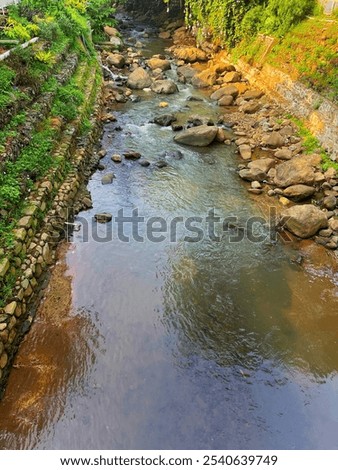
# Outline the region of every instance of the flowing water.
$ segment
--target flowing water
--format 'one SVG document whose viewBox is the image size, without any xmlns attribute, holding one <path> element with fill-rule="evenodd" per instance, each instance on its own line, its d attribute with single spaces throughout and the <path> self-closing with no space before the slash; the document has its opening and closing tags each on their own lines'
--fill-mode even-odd
<svg viewBox="0 0 338 470">
<path fill-rule="evenodd" d="M 70 449 L 117 449 L 338 448 L 338 278 L 325 251 L 320 251 L 320 268 L 312 260 L 299 268 L 294 250 L 270 239 L 267 225 L 258 220 L 254 239 L 245 235 L 245 221 L 267 214 L 248 195 L 236 172 L 238 161 L 231 146 L 215 145 L 205 150 L 175 145 L 172 130 L 148 123 L 159 111 L 158 105 L 163 98 L 141 91 L 141 102 L 121 106 L 115 112 L 118 122 L 106 125 L 102 142 L 108 153 L 103 162 L 117 176 L 112 185 L 101 185 L 102 172 L 95 172 L 89 183 L 94 209 L 79 214 L 77 221 L 82 227 L 63 248 L 54 294 L 48 293 L 33 327 L 22 346 L 4 399 L 0 406 L 0 447 L 5 448 Z M 142 222 L 138 236 L 144 241 L 133 239 L 130 222 L 124 225 L 124 237 L 131 237 L 128 243 L 115 230 L 109 235 L 110 225 L 96 224 L 92 220 L 95 213 L 104 211 L 129 217 L 136 208 L 147 223 L 154 216 L 153 225 L 162 228 L 162 233 L 147 234 Z M 186 101 L 190 95 L 203 95 L 180 83 L 180 94 L 166 97 L 170 112 L 180 112 L 182 120 L 196 114 L 217 119 L 218 110 L 208 102 Z M 206 230 L 205 218 L 211 208 L 222 220 L 236 215 L 240 228 L 227 229 L 220 241 L 211 240 Z M 175 217 L 187 218 L 201 216 L 204 238 L 198 241 L 185 239 L 197 237 L 177 219 L 177 230 L 169 230 Z M 152 163 L 147 169 L 137 162 L 127 161 L 117 166 L 110 157 L 127 149 L 137 150 Z M 184 158 L 165 157 L 168 166 L 160 169 L 155 164 L 162 153 L 180 149 Z M 164 45 L 148 39 L 149 55 Z M 306 256 L 318 249 L 307 243 L 303 249 Z M 242 240 L 233 241 L 236 233 Z M 258 234 L 265 240 L 257 243 Z M 218 223 L 216 233 L 223 232 Z"/>
</svg>

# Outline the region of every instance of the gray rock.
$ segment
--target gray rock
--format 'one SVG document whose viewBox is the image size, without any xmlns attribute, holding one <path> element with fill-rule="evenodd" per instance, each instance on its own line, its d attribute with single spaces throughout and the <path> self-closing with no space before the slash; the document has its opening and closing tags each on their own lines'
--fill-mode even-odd
<svg viewBox="0 0 338 470">
<path fill-rule="evenodd" d="M 93 207 L 92 200 L 88 197 L 84 197 L 82 200 L 83 207 L 84 207 L 88 209 L 89 209 Z"/>
<path fill-rule="evenodd" d="M 290 160 L 292 157 L 292 151 L 285 147 L 283 147 L 275 152 L 275 156 L 279 159 L 284 160 Z"/>
<path fill-rule="evenodd" d="M 308 159 L 306 155 L 306 158 L 302 157 L 295 157 L 291 160 L 281 164 L 276 167 L 276 172 L 275 183 L 278 187 L 285 188 L 289 186 L 301 184 L 310 185 L 314 184 L 315 174 L 312 164 L 312 159 Z"/>
<path fill-rule="evenodd" d="M 173 94 L 179 91 L 176 84 L 171 80 L 156 80 L 152 85 L 151 87 L 152 91 L 158 94 Z"/>
<path fill-rule="evenodd" d="M 143 167 L 148 167 L 150 166 L 150 162 L 147 160 L 142 160 L 138 163 Z"/>
<path fill-rule="evenodd" d="M 242 96 L 243 99 L 247 101 L 251 101 L 252 100 L 261 98 L 264 94 L 262 91 L 258 90 L 247 90 Z"/>
<path fill-rule="evenodd" d="M 251 102 L 241 105 L 240 110 L 240 111 L 245 113 L 246 114 L 253 114 L 260 110 L 261 106 L 259 103 L 255 102 Z"/>
<path fill-rule="evenodd" d="M 113 154 L 111 158 L 112 161 L 116 163 L 120 163 L 122 162 L 122 158 L 121 155 L 115 154 Z"/>
<path fill-rule="evenodd" d="M 202 147 L 210 145 L 215 139 L 218 131 L 218 127 L 214 126 L 200 125 L 202 126 L 193 127 L 189 129 L 182 131 L 175 136 L 174 139 L 177 143 L 180 143 L 186 145 Z"/>
<path fill-rule="evenodd" d="M 249 163 L 247 167 L 251 169 L 256 168 L 260 170 L 265 173 L 268 173 L 270 169 L 274 167 L 275 165 L 275 160 L 271 158 L 260 158 Z"/>
<path fill-rule="evenodd" d="M 208 58 L 206 53 L 202 50 L 198 48 L 194 47 L 179 47 L 181 48 L 176 48 L 174 52 L 175 57 L 180 60 L 184 60 L 185 62 L 192 63 L 199 61 L 206 61 Z"/>
<path fill-rule="evenodd" d="M 107 154 L 107 150 L 103 149 L 98 152 L 98 156 L 100 159 L 105 157 Z"/>
<path fill-rule="evenodd" d="M 112 219 L 112 214 L 104 212 L 103 213 L 99 213 L 95 214 L 95 220 L 99 223 L 107 223 L 111 221 Z"/>
<path fill-rule="evenodd" d="M 258 188 L 250 188 L 246 189 L 252 194 L 258 195 L 262 194 L 263 190 Z"/>
<path fill-rule="evenodd" d="M 118 68 L 123 68 L 125 65 L 125 59 L 123 55 L 121 54 L 114 54 L 110 53 L 112 54 L 108 54 L 107 61 L 108 65 L 117 67 Z"/>
<path fill-rule="evenodd" d="M 163 114 L 165 115 L 157 116 L 154 119 L 154 123 L 158 124 L 158 125 L 166 127 L 171 125 L 171 124 L 177 120 L 175 116 L 172 114 Z"/>
<path fill-rule="evenodd" d="M 241 79 L 241 73 L 236 71 L 233 71 L 226 73 L 223 78 L 223 82 L 226 83 L 230 83 L 239 82 Z"/>
<path fill-rule="evenodd" d="M 324 207 L 330 211 L 335 209 L 337 205 L 337 199 L 335 196 L 331 195 L 326 197 L 325 197 L 323 201 L 323 207 Z"/>
<path fill-rule="evenodd" d="M 285 137 L 280 134 L 281 133 L 276 132 L 273 132 L 264 136 L 263 135 L 262 141 L 263 145 L 264 145 L 271 148 L 277 148 L 282 147 L 285 143 Z"/>
<path fill-rule="evenodd" d="M 123 42 L 121 38 L 117 37 L 110 37 L 109 43 L 113 48 L 118 49 L 122 48 L 123 44 Z"/>
<path fill-rule="evenodd" d="M 147 65 L 153 70 L 159 69 L 162 71 L 166 71 L 170 69 L 171 68 L 170 61 L 166 59 L 162 59 L 155 57 L 153 57 L 147 61 Z"/>
<path fill-rule="evenodd" d="M 240 153 L 241 158 L 242 158 L 245 160 L 250 160 L 252 156 L 252 151 L 251 146 L 246 144 L 241 144 L 238 149 Z"/>
<path fill-rule="evenodd" d="M 223 96 L 228 95 L 232 96 L 235 98 L 237 97 L 239 93 L 238 88 L 234 85 L 228 85 L 222 87 L 211 94 L 210 99 L 214 101 L 219 101 Z"/>
<path fill-rule="evenodd" d="M 284 196 L 285 196 L 294 200 L 295 201 L 301 201 L 307 199 L 312 196 L 313 196 L 315 192 L 315 188 L 314 187 L 301 184 L 297 184 L 299 185 L 294 185 L 290 186 L 284 190 Z"/>
<path fill-rule="evenodd" d="M 262 186 L 259 181 L 253 181 L 251 184 L 251 188 L 254 189 L 262 189 Z"/>
<path fill-rule="evenodd" d="M 115 175 L 112 173 L 108 173 L 106 174 L 102 177 L 101 182 L 104 185 L 110 184 L 112 183 L 114 178 L 115 178 Z"/>
<path fill-rule="evenodd" d="M 148 72 L 141 67 L 137 67 L 130 75 L 127 82 L 127 86 L 132 89 L 142 89 L 150 87 L 152 83 L 152 80 Z"/>
<path fill-rule="evenodd" d="M 233 104 L 234 100 L 233 96 L 229 95 L 225 95 L 218 101 L 218 105 L 221 106 L 231 106 Z"/>
<path fill-rule="evenodd" d="M 126 159 L 133 160 L 137 160 L 141 158 L 141 154 L 139 152 L 133 151 L 127 151 L 123 153 L 123 154 Z"/>
<path fill-rule="evenodd" d="M 190 82 L 194 76 L 198 74 L 198 70 L 197 70 L 190 66 L 192 65 L 185 65 L 177 68 L 177 73 L 179 77 L 183 78 L 183 81 Z"/>
<path fill-rule="evenodd" d="M 332 217 L 329 221 L 329 226 L 334 232 L 338 232 L 338 218 L 336 217 Z"/>
<path fill-rule="evenodd" d="M 310 204 L 308 205 L 297 205 L 284 210 L 281 215 L 280 221 L 283 226 L 292 233 L 297 236 L 304 239 L 312 237 L 321 229 L 327 228 L 328 222 L 326 215 L 321 210 Z"/>
<path fill-rule="evenodd" d="M 243 179 L 250 182 L 254 181 L 258 181 L 261 182 L 265 180 L 266 180 L 267 176 L 265 172 L 258 168 L 246 168 L 248 169 L 244 169 L 239 172 L 239 176 Z"/>
<path fill-rule="evenodd" d="M 163 168 L 168 166 L 168 163 L 164 160 L 159 160 L 155 165 L 159 168 Z"/>
</svg>

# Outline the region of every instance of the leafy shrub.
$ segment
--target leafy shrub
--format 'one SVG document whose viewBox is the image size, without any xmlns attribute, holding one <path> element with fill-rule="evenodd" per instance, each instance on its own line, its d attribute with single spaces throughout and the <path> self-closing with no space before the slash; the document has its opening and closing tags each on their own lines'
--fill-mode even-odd
<svg viewBox="0 0 338 470">
<path fill-rule="evenodd" d="M 32 48 L 28 48 L 24 49 L 20 48 L 15 49 L 7 60 L 8 64 L 15 73 L 14 86 L 35 86 L 36 82 L 36 78 L 32 72 L 31 67 L 34 60 Z"/>
<path fill-rule="evenodd" d="M 0 64 L 0 93 L 8 92 L 12 87 L 14 80 L 15 76 L 15 72 L 4 64 Z"/>
<path fill-rule="evenodd" d="M 87 14 L 90 20 L 91 24 L 94 34 L 98 34 L 104 25 L 114 25 L 115 23 L 112 17 L 115 10 L 112 6 L 112 2 L 109 0 L 89 0 L 87 3 Z"/>
<path fill-rule="evenodd" d="M 39 30 L 38 26 L 29 22 L 23 18 L 10 16 L 7 21 L 7 24 L 4 30 L 6 36 L 12 39 L 16 39 L 22 41 L 27 41 L 37 34 Z"/>
<path fill-rule="evenodd" d="M 279 35 L 284 35 L 290 28 L 298 23 L 314 10 L 316 2 L 315 0 L 283 0 L 282 2 L 278 0 L 270 0 L 266 12 L 266 17 L 264 23 L 264 32 L 269 33 L 276 33 Z"/>
<path fill-rule="evenodd" d="M 259 32 L 270 34 L 282 35 L 313 11 L 316 5 L 316 0 L 213 0 L 185 0 L 185 15 L 186 21 L 189 25 L 198 27 L 205 26 L 210 30 L 212 34 L 227 44 L 233 46 L 243 37 L 251 37 Z"/>
<path fill-rule="evenodd" d="M 68 121 L 70 121 L 76 118 L 78 111 L 78 107 L 82 104 L 84 100 L 84 95 L 72 80 L 69 84 L 59 89 L 57 93 L 56 99 L 53 105 L 52 111 L 52 115 L 62 117 Z"/>
<path fill-rule="evenodd" d="M 50 51 L 45 51 L 41 50 L 35 54 L 35 57 L 38 61 L 43 63 L 49 66 L 51 66 L 56 63 L 56 58 L 54 54 Z"/>
</svg>

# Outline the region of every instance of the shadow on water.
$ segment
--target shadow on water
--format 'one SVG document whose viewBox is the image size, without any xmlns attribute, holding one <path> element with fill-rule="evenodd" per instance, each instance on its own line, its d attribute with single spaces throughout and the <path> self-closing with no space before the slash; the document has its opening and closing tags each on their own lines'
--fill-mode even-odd
<svg viewBox="0 0 338 470">
<path fill-rule="evenodd" d="M 85 311 L 72 312 L 72 278 L 67 274 L 64 253 L 68 248 L 66 244 L 60 250 L 61 262 L 54 268 L 46 296 L 38 310 L 36 320 L 29 335 L 22 343 L 12 371 L 5 396 L 0 405 L 0 449 L 25 449 L 34 448 L 42 437 L 52 433 L 51 423 L 62 418 L 68 395 L 85 393 L 85 385 L 87 377 L 95 363 L 95 352 L 99 345 L 100 336 L 89 313 Z"/>
</svg>

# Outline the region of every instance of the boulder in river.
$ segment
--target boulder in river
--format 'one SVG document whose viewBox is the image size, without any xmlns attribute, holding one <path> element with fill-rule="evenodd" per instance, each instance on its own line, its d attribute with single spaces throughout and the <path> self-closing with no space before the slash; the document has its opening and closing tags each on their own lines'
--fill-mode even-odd
<svg viewBox="0 0 338 470">
<path fill-rule="evenodd" d="M 108 173 L 106 174 L 102 177 L 101 182 L 104 185 L 110 184 L 114 181 L 113 180 L 115 177 L 114 173 Z"/>
<path fill-rule="evenodd" d="M 284 190 L 284 194 L 285 196 L 298 202 L 309 198 L 309 197 L 313 196 L 315 192 L 315 188 L 311 186 L 309 186 L 302 184 L 296 184 L 298 185 L 294 185 L 290 186 Z"/>
<path fill-rule="evenodd" d="M 111 221 L 112 219 L 112 214 L 104 212 L 100 213 L 98 213 L 94 216 L 96 221 L 99 223 L 107 223 Z"/>
<path fill-rule="evenodd" d="M 244 104 L 240 106 L 240 111 L 245 113 L 246 114 L 253 114 L 260 110 L 261 106 L 258 102 L 257 102 L 251 101 L 253 102 L 244 102 Z"/>
<path fill-rule="evenodd" d="M 301 184 L 310 185 L 314 184 L 315 177 L 315 173 L 313 168 L 316 164 L 320 164 L 321 157 L 318 154 L 317 158 L 312 158 L 308 155 L 304 156 L 295 157 L 291 160 L 283 163 L 277 166 L 276 169 L 275 184 L 281 188 L 285 188 L 289 186 Z"/>
<path fill-rule="evenodd" d="M 295 235 L 303 239 L 310 238 L 316 234 L 321 229 L 328 228 L 328 223 L 327 216 L 321 210 L 310 204 L 303 205 L 297 205 L 284 210 L 281 215 L 280 222 L 285 228 Z"/>
<path fill-rule="evenodd" d="M 104 26 L 104 32 L 110 37 L 114 37 L 119 35 L 119 33 L 117 29 L 113 27 L 106 25 L 108 26 Z"/>
<path fill-rule="evenodd" d="M 250 181 L 250 182 L 257 181 L 261 182 L 267 179 L 267 177 L 266 173 L 259 168 L 255 167 L 251 168 L 247 168 L 240 170 L 239 175 L 243 180 Z"/>
<path fill-rule="evenodd" d="M 177 72 L 178 76 L 181 80 L 179 81 L 187 82 L 191 82 L 192 78 L 197 74 L 198 74 L 198 71 L 189 64 L 190 65 L 184 65 L 177 68 Z"/>
<path fill-rule="evenodd" d="M 215 85 L 217 78 L 217 74 L 213 71 L 209 69 L 207 69 L 197 74 L 192 78 L 191 82 L 194 87 L 199 88 L 207 88 L 211 86 Z"/>
<path fill-rule="evenodd" d="M 274 167 L 275 165 L 275 160 L 271 158 L 261 158 L 251 162 L 248 164 L 248 168 L 253 169 L 253 168 L 258 169 L 265 173 L 268 173 L 270 169 Z"/>
<path fill-rule="evenodd" d="M 166 59 L 162 59 L 154 57 L 147 61 L 147 65 L 153 70 L 160 69 L 161 71 L 165 71 L 170 69 L 171 68 L 170 61 Z"/>
<path fill-rule="evenodd" d="M 152 83 L 152 80 L 148 72 L 141 67 L 137 67 L 130 75 L 127 82 L 127 86 L 132 89 L 142 89 L 150 87 Z"/>
<path fill-rule="evenodd" d="M 126 159 L 133 160 L 137 160 L 141 158 L 141 154 L 139 152 L 133 151 L 127 151 L 123 153 L 123 154 Z"/>
<path fill-rule="evenodd" d="M 174 53 L 175 57 L 180 60 L 184 60 L 186 62 L 191 63 L 199 61 L 207 61 L 208 58 L 206 53 L 202 50 L 198 48 L 194 47 L 177 47 L 179 48 L 175 48 Z"/>
<path fill-rule="evenodd" d="M 233 96 L 229 95 L 225 95 L 219 100 L 218 101 L 218 105 L 221 106 L 231 106 L 233 104 L 234 100 Z"/>
<path fill-rule="evenodd" d="M 183 131 L 177 134 L 173 139 L 177 142 L 186 145 L 202 147 L 210 145 L 215 139 L 218 131 L 218 127 L 214 126 L 200 125 L 202 126 L 193 127 L 189 129 Z"/>
<path fill-rule="evenodd" d="M 138 163 L 143 167 L 148 167 L 150 166 L 150 162 L 147 160 L 142 160 Z"/>
<path fill-rule="evenodd" d="M 178 119 L 172 114 L 163 114 L 165 115 L 157 116 L 155 117 L 153 121 L 154 123 L 165 127 L 169 126 Z"/>
<path fill-rule="evenodd" d="M 121 155 L 117 154 L 113 154 L 111 158 L 112 161 L 116 163 L 120 163 L 122 162 L 122 158 Z"/>
<path fill-rule="evenodd" d="M 152 91 L 158 94 L 173 94 L 177 92 L 178 92 L 178 90 L 177 86 L 174 81 L 167 79 L 169 80 L 158 80 L 154 81 L 151 87 Z"/>
<path fill-rule="evenodd" d="M 107 58 L 106 60 L 108 65 L 113 66 L 119 68 L 123 68 L 125 65 L 125 59 L 123 55 L 122 54 L 114 53 L 116 54 L 110 53 Z"/>
<path fill-rule="evenodd" d="M 279 159 L 284 160 L 289 160 L 291 159 L 293 155 L 292 156 L 292 151 L 286 147 L 282 147 L 275 152 L 275 156 Z"/>
<path fill-rule="evenodd" d="M 234 97 L 235 98 L 238 96 L 239 92 L 238 88 L 234 85 L 227 85 L 220 88 L 211 94 L 210 98 L 214 101 L 218 101 L 224 96 L 229 95 Z"/>
<path fill-rule="evenodd" d="M 241 73 L 236 71 L 233 71 L 226 73 L 224 77 L 223 78 L 223 82 L 225 83 L 229 83 L 240 82 L 242 77 L 241 78 Z"/>
<path fill-rule="evenodd" d="M 154 164 L 159 168 L 164 168 L 168 166 L 168 163 L 164 160 L 160 160 Z"/>
</svg>

